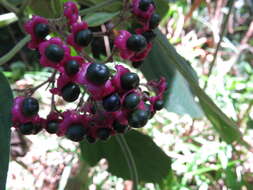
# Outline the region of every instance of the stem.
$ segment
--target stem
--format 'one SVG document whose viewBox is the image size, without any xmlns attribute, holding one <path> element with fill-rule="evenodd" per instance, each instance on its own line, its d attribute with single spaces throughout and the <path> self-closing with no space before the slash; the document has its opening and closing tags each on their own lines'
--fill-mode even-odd
<svg viewBox="0 0 253 190">
<path fill-rule="evenodd" d="M 28 34 L 27 36 L 23 38 L 20 42 L 17 42 L 19 43 L 6 54 L 0 58 L 0 66 L 7 62 L 16 55 L 16 53 L 20 51 L 26 44 L 26 43 L 30 41 L 30 37 Z"/>
<path fill-rule="evenodd" d="M 135 162 L 133 156 L 125 139 L 123 135 L 116 135 L 116 139 L 118 142 L 121 148 L 127 162 L 128 168 L 129 168 L 130 176 L 133 182 L 133 190 L 137 190 L 138 180 L 138 174 Z"/>
<path fill-rule="evenodd" d="M 223 38 L 225 34 L 228 21 L 230 15 L 232 11 L 234 3 L 234 0 L 232 0 L 228 2 L 229 11 L 227 15 L 225 17 L 223 23 L 221 32 L 219 41 L 216 48 L 212 62 L 211 62 L 207 76 L 209 78 L 211 74 L 215 63 L 217 58 L 218 52 L 220 48 L 221 43 L 223 40 Z M 208 79 L 205 83 L 204 88 L 205 90 L 206 88 L 208 83 Z"/>
<path fill-rule="evenodd" d="M 19 9 L 18 9 L 14 6 L 5 0 L 2 0 L 1 4 L 8 10 L 15 13 L 16 14 L 20 13 L 19 12 Z"/>
<path fill-rule="evenodd" d="M 105 1 L 89 8 L 82 10 L 79 12 L 81 16 L 82 16 L 89 13 L 93 12 L 106 7 L 109 6 L 111 6 L 111 4 L 118 1 L 119 0 L 108 0 L 106 1 Z"/>
</svg>

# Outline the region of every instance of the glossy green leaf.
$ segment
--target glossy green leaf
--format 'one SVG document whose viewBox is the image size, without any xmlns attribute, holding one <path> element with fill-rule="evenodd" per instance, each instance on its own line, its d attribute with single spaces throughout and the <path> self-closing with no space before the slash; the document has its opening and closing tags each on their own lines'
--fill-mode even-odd
<svg viewBox="0 0 253 190">
<path fill-rule="evenodd" d="M 139 180 L 147 182 L 159 182 L 168 175 L 171 170 L 171 159 L 154 143 L 150 137 L 139 132 L 134 130 L 130 130 L 126 135 L 124 135 L 132 154 L 135 161 L 139 177 Z M 95 166 L 100 159 L 106 158 L 109 164 L 108 171 L 112 174 L 125 179 L 130 179 L 129 170 L 123 153 L 115 137 L 113 137 L 106 142 L 98 142 L 94 144 L 89 144 L 83 141 L 81 144 L 82 158 L 92 166 Z"/>
<path fill-rule="evenodd" d="M 181 115 L 185 114 L 189 114 L 192 118 L 200 118 L 204 116 L 203 112 L 201 108 L 198 103 L 194 100 L 195 96 L 192 92 L 187 82 L 180 73 L 176 69 L 166 51 L 164 51 L 157 41 L 155 41 L 152 50 L 148 56 L 145 60 L 143 65 L 141 66 L 141 70 L 146 78 L 149 80 L 157 79 L 162 76 L 166 77 L 168 85 L 168 91 L 165 95 L 165 107 L 168 111 L 177 113 Z M 192 76 L 197 82 L 197 76 L 193 69 L 186 62 L 188 71 Z"/>
<path fill-rule="evenodd" d="M 181 73 L 184 78 L 188 82 L 189 86 L 193 92 L 198 98 L 201 106 L 206 116 L 211 122 L 213 126 L 218 132 L 221 136 L 226 142 L 231 143 L 235 141 L 245 144 L 242 139 L 242 135 L 239 130 L 235 122 L 223 113 L 215 104 L 211 99 L 199 86 L 196 80 L 193 76 L 191 72 L 189 72 L 189 64 L 177 53 L 175 49 L 168 41 L 164 35 L 159 31 L 155 43 L 160 47 L 162 52 L 167 55 L 169 60 L 171 60 L 170 64 L 173 64 L 177 70 Z M 164 65 L 164 62 L 160 62 L 158 63 Z M 160 53 L 155 56 L 160 57 Z"/>
<path fill-rule="evenodd" d="M 0 189 L 3 190 L 5 189 L 6 180 L 8 169 L 9 162 L 10 142 L 10 137 L 11 117 L 11 110 L 13 97 L 11 89 L 9 83 L 1 71 L 0 73 L 0 123 L 0 142 L 1 140 L 0 147 L 0 175 Z"/>
<path fill-rule="evenodd" d="M 90 14 L 84 17 L 84 19 L 88 24 L 88 25 L 92 27 L 94 26 L 98 26 L 105 23 L 105 22 L 109 21 L 115 17 L 115 16 L 119 15 L 120 12 L 119 11 L 114 13 L 101 12 Z"/>
</svg>

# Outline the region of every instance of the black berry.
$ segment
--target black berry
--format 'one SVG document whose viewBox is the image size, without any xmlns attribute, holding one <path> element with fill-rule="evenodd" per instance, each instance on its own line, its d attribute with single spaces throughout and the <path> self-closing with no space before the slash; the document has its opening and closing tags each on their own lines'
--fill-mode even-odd
<svg viewBox="0 0 253 190">
<path fill-rule="evenodd" d="M 84 128 L 82 124 L 73 124 L 67 129 L 66 136 L 67 138 L 73 141 L 78 142 L 82 140 L 83 140 L 84 137 L 87 131 L 86 128 Z"/>
<path fill-rule="evenodd" d="M 91 41 L 93 37 L 92 31 L 88 29 L 87 29 L 80 31 L 76 34 L 75 39 L 75 41 L 78 45 L 83 46 L 88 46 Z"/>
<path fill-rule="evenodd" d="M 110 75 L 110 73 L 108 67 L 106 65 L 97 63 L 93 63 L 88 67 L 87 71 L 86 76 L 88 80 L 94 84 L 98 85 L 102 85 L 103 84 L 109 79 Z"/>
<path fill-rule="evenodd" d="M 119 95 L 116 93 L 111 95 L 110 95 L 104 98 L 103 101 L 103 106 L 106 111 L 111 112 L 117 111 L 120 107 L 121 106 L 120 99 Z"/>
<path fill-rule="evenodd" d="M 144 63 L 141 61 L 137 62 L 132 62 L 132 66 L 135 68 L 138 68 Z"/>
<path fill-rule="evenodd" d="M 97 131 L 97 137 L 102 140 L 106 140 L 110 137 L 111 131 L 111 129 L 107 128 L 99 128 Z"/>
<path fill-rule="evenodd" d="M 160 100 L 157 100 L 154 105 L 154 109 L 157 110 L 161 110 L 164 106 L 164 101 Z"/>
<path fill-rule="evenodd" d="M 113 129 L 118 133 L 124 133 L 128 130 L 128 126 L 126 125 L 120 124 L 117 120 L 115 121 L 114 121 L 113 125 Z"/>
<path fill-rule="evenodd" d="M 139 96 L 135 93 L 131 93 L 127 95 L 124 100 L 123 104 L 125 108 L 130 109 L 135 109 L 138 105 L 140 101 L 140 96 Z"/>
<path fill-rule="evenodd" d="M 34 29 L 34 30 L 36 37 L 38 37 L 40 39 L 44 39 L 49 33 L 49 28 L 48 24 L 42 23 L 40 23 L 36 25 Z"/>
<path fill-rule="evenodd" d="M 147 42 L 144 36 L 137 34 L 133 34 L 132 36 L 128 38 L 127 43 L 127 48 L 133 51 L 137 52 L 142 50 L 146 47 L 147 43 Z"/>
<path fill-rule="evenodd" d="M 21 133 L 21 134 L 26 135 L 34 134 L 33 133 L 34 128 L 33 123 L 29 122 L 30 123 L 25 123 L 20 125 L 19 129 Z"/>
<path fill-rule="evenodd" d="M 68 84 L 63 87 L 61 91 L 63 99 L 68 102 L 72 102 L 78 99 L 80 92 L 80 88 L 76 83 L 70 82 Z"/>
<path fill-rule="evenodd" d="M 143 11 L 147 11 L 148 10 L 150 5 L 155 3 L 152 1 L 154 0 L 141 0 L 139 3 L 139 9 Z"/>
<path fill-rule="evenodd" d="M 148 43 L 152 41 L 156 36 L 156 34 L 151 30 L 147 31 L 146 31 L 141 34 L 145 37 L 145 38 L 147 42 Z"/>
<path fill-rule="evenodd" d="M 28 97 L 24 99 L 22 105 L 22 112 L 25 116 L 29 117 L 33 116 L 37 114 L 39 110 L 39 105 L 38 101 L 34 98 L 30 97 Z"/>
<path fill-rule="evenodd" d="M 149 118 L 150 113 L 148 112 L 150 111 L 141 110 L 137 110 L 133 112 L 128 119 L 129 125 L 134 128 L 140 128 L 145 126 Z"/>
<path fill-rule="evenodd" d="M 76 74 L 79 70 L 79 64 L 78 62 L 74 60 L 71 60 L 66 63 L 64 68 L 66 73 L 68 74 L 66 75 L 72 76 Z"/>
<path fill-rule="evenodd" d="M 57 131 L 59 126 L 59 122 L 54 120 L 48 122 L 46 127 L 46 131 L 51 134 L 55 134 Z"/>
<path fill-rule="evenodd" d="M 154 13 L 151 17 L 150 19 L 149 26 L 150 29 L 154 29 L 158 26 L 161 19 L 159 14 Z"/>
<path fill-rule="evenodd" d="M 45 53 L 46 56 L 50 61 L 55 62 L 59 62 L 63 59 L 64 55 L 64 49 L 61 47 L 55 44 L 50 44 L 47 48 L 46 46 Z"/>
<path fill-rule="evenodd" d="M 125 73 L 125 74 L 121 76 L 121 84 L 122 88 L 126 90 L 130 90 L 134 88 L 137 88 L 139 86 L 139 82 L 140 80 L 137 74 L 136 73 L 129 72 Z"/>
</svg>

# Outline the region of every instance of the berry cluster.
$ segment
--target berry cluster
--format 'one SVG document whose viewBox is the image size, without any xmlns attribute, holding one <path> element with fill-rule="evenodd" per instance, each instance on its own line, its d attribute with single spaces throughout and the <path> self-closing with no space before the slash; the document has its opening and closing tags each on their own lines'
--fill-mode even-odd
<svg viewBox="0 0 253 190">
<path fill-rule="evenodd" d="M 110 28 L 109 32 L 97 33 L 93 32 L 86 22 L 81 20 L 78 11 L 77 5 L 71 1 L 64 4 L 64 16 L 58 19 L 50 20 L 38 16 L 34 16 L 25 25 L 26 32 L 31 35 L 31 40 L 28 45 L 31 49 L 38 50 L 40 55 L 40 65 L 47 67 L 51 67 L 54 71 L 50 78 L 38 87 L 26 90 L 23 96 L 19 96 L 15 98 L 12 113 L 13 124 L 15 128 L 25 135 L 36 134 L 44 129 L 49 133 L 64 136 L 73 141 L 82 141 L 85 137 L 88 142 L 93 143 L 98 139 L 102 140 L 106 140 L 112 135 L 119 133 L 124 133 L 132 128 L 139 128 L 144 127 L 150 118 L 159 110 L 163 109 L 163 95 L 166 88 L 166 80 L 162 77 L 157 81 L 150 81 L 145 84 L 140 84 L 139 76 L 121 64 L 117 64 L 110 68 L 106 62 L 102 63 L 89 56 L 84 50 L 96 37 L 107 36 L 113 36 L 115 49 L 123 59 L 127 59 L 133 62 L 135 66 L 146 57 L 152 46 L 151 41 L 152 36 L 155 36 L 153 30 L 159 24 L 159 16 L 154 12 L 155 6 L 153 0 L 133 0 L 131 4 L 127 5 L 127 11 L 136 16 L 142 27 L 137 29 L 135 35 L 125 30 L 116 31 L 116 26 L 114 29 Z M 52 107 L 50 112 L 45 118 L 39 117 L 39 102 L 31 96 L 35 90 L 47 83 L 53 87 L 49 90 L 52 95 Z M 55 95 L 61 96 L 65 102 L 74 102 L 79 99 L 76 109 L 59 111 L 56 106 L 54 100 Z M 78 56 L 71 55 L 70 46 L 74 48 L 78 54 Z M 54 33 L 56 37 L 48 38 L 49 33 Z M 113 53 L 108 57 L 113 58 Z"/>
</svg>

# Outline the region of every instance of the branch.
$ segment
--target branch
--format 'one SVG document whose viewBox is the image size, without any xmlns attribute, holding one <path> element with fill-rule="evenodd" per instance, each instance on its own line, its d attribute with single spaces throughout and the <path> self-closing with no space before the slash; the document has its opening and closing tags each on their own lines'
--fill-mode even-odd
<svg viewBox="0 0 253 190">
<path fill-rule="evenodd" d="M 6 54 L 0 58 L 0 66 L 6 63 L 7 62 L 17 54 L 27 43 L 28 42 L 30 41 L 30 36 L 28 35 L 22 39 L 17 45 Z"/>
<path fill-rule="evenodd" d="M 212 62 L 211 62 L 207 76 L 209 78 L 211 74 L 215 63 L 217 58 L 218 52 L 220 48 L 221 43 L 223 40 L 223 38 L 225 34 L 228 21 L 230 15 L 232 11 L 234 3 L 234 1 L 233 0 L 228 2 L 229 11 L 225 18 L 224 19 L 221 32 L 219 41 L 216 48 Z M 206 89 L 208 82 L 209 81 L 206 81 L 204 87 L 204 89 Z"/>
</svg>

